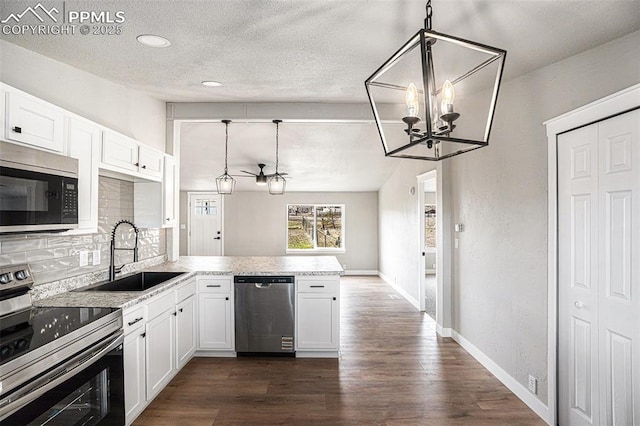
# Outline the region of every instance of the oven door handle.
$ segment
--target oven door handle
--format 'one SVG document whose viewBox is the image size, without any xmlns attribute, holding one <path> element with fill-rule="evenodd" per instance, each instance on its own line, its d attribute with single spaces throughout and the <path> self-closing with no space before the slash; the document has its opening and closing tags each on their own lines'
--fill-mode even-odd
<svg viewBox="0 0 640 426">
<path fill-rule="evenodd" d="M 0 421 L 12 414 L 20 408 L 40 397 L 45 393 L 68 379 L 74 375 L 81 372 L 93 364 L 106 354 L 121 345 L 124 340 L 123 333 L 121 332 L 112 337 L 103 341 L 88 349 L 79 353 L 63 364 L 60 365 L 16 392 L 0 400 Z"/>
</svg>

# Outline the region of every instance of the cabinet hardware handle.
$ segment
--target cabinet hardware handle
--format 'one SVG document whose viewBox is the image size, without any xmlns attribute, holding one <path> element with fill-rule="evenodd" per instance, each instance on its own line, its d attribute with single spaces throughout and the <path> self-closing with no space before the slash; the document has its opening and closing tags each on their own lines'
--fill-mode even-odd
<svg viewBox="0 0 640 426">
<path fill-rule="evenodd" d="M 142 165 L 142 168 L 145 169 L 146 169 L 146 165 Z"/>
<path fill-rule="evenodd" d="M 128 322 L 128 326 L 133 326 L 131 325 L 135 324 L 140 321 L 143 320 L 143 317 L 139 317 L 141 318 L 136 318 L 136 319 L 130 322 Z"/>
<path fill-rule="evenodd" d="M 337 300 L 336 297 L 333 297 L 333 301 L 336 301 Z"/>
<path fill-rule="evenodd" d="M 226 299 L 228 302 L 229 298 L 230 297 L 225 297 L 225 301 Z"/>
<path fill-rule="evenodd" d="M 177 312 L 173 312 L 172 314 L 173 316 L 177 316 Z"/>
<path fill-rule="evenodd" d="M 322 285 L 311 285 L 310 288 L 323 288 L 326 286 Z"/>
<path fill-rule="evenodd" d="M 146 336 L 146 331 L 144 334 L 143 332 L 140 336 L 140 337 L 145 338 Z"/>
<path fill-rule="evenodd" d="M 170 221 L 170 218 L 166 218 L 166 221 Z"/>
<path fill-rule="evenodd" d="M 134 164 L 137 168 L 139 166 L 139 162 L 137 162 Z"/>
<path fill-rule="evenodd" d="M 215 240 L 221 240 L 221 237 L 214 237 Z"/>
<path fill-rule="evenodd" d="M 179 312 L 183 312 L 183 308 L 181 308 L 180 307 Z"/>
<path fill-rule="evenodd" d="M 222 286 L 218 284 L 214 285 L 207 285 L 207 287 L 212 288 L 218 288 Z"/>
<path fill-rule="evenodd" d="M 16 126 L 12 128 L 12 131 L 16 133 L 22 133 L 22 131 L 21 127 Z"/>
</svg>

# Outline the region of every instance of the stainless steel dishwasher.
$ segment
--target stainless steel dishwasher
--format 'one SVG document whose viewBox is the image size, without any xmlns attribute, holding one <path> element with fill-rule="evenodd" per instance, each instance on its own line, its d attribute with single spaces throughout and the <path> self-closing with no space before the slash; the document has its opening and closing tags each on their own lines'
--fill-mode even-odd
<svg viewBox="0 0 640 426">
<path fill-rule="evenodd" d="M 294 342 L 294 307 L 295 293 L 293 276 L 234 276 L 235 312 L 235 343 L 237 355 L 246 355 L 267 354 L 291 356 L 295 355 Z"/>
</svg>

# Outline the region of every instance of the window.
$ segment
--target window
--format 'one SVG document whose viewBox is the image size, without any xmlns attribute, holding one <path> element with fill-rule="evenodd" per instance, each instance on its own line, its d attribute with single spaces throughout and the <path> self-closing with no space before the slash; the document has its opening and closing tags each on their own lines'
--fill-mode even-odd
<svg viewBox="0 0 640 426">
<path fill-rule="evenodd" d="M 345 209 L 344 205 L 336 205 L 324 204 L 320 205 L 306 204 L 287 205 L 287 251 L 323 251 L 344 252 L 344 227 Z"/>
</svg>

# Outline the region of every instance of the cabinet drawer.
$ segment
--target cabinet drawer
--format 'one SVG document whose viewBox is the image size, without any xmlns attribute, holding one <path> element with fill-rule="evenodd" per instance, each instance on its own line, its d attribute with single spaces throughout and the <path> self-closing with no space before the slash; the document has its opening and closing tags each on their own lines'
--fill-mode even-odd
<svg viewBox="0 0 640 426">
<path fill-rule="evenodd" d="M 327 293 L 336 294 L 338 291 L 338 281 L 334 279 L 313 279 L 315 280 L 307 279 L 298 279 L 296 281 L 297 291 L 300 293 Z"/>
<path fill-rule="evenodd" d="M 159 296 L 152 298 L 148 305 L 148 319 L 151 320 L 166 311 L 170 309 L 175 309 L 175 296 L 173 291 L 167 291 Z"/>
<path fill-rule="evenodd" d="M 138 305 L 126 310 L 123 314 L 123 327 L 125 335 L 141 327 L 143 327 L 146 322 L 146 305 Z"/>
<path fill-rule="evenodd" d="M 196 284 L 195 279 L 190 280 L 192 281 L 187 282 L 176 289 L 176 302 L 179 303 L 196 293 Z"/>
<path fill-rule="evenodd" d="M 203 292 L 222 292 L 227 293 L 231 292 L 231 278 L 198 278 L 198 291 L 202 293 Z"/>
</svg>

